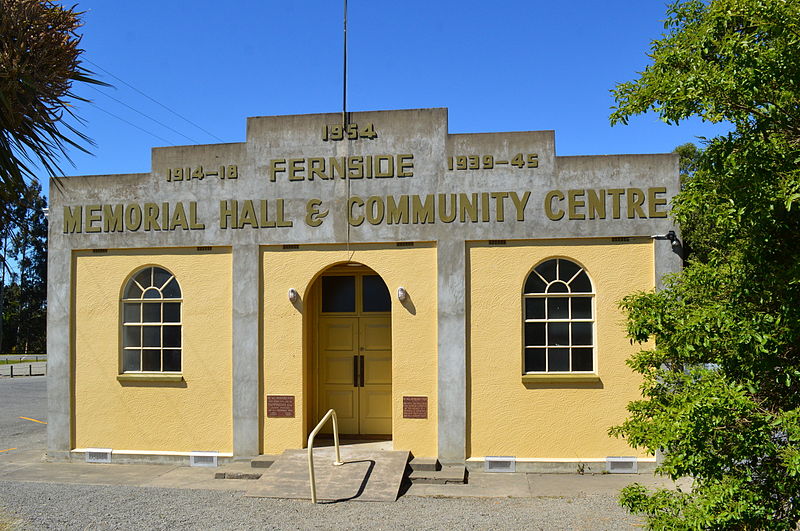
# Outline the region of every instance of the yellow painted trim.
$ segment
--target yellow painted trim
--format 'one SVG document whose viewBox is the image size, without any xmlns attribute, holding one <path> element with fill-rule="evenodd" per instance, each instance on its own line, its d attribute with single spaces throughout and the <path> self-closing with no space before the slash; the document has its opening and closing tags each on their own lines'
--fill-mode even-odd
<svg viewBox="0 0 800 531">
<path fill-rule="evenodd" d="M 522 382 L 527 383 L 534 382 L 538 383 L 547 382 L 593 382 L 600 381 L 599 375 L 595 373 L 544 373 L 540 374 L 526 374 L 522 375 Z"/>
<path fill-rule="evenodd" d="M 150 373 L 125 373 L 117 375 L 117 380 L 121 382 L 131 381 L 132 382 L 182 382 L 184 379 L 182 374 Z"/>
</svg>

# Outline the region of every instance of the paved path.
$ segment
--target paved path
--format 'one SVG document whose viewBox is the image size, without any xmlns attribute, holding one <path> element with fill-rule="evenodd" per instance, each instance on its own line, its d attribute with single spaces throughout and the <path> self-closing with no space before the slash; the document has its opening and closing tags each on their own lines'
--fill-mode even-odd
<svg viewBox="0 0 800 531">
<path fill-rule="evenodd" d="M 0 459 L 7 457 L 9 453 L 15 453 L 19 451 L 34 450 L 41 452 L 46 446 L 46 423 L 46 401 L 46 377 L 39 376 L 27 378 L 0 378 Z M 19 449 L 2 452 L 11 448 Z M 29 420 L 19 417 L 26 417 L 33 420 Z"/>
</svg>

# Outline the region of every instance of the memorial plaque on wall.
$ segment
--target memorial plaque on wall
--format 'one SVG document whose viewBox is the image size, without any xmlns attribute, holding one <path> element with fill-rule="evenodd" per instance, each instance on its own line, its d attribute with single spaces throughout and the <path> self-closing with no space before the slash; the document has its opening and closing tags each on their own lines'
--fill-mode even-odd
<svg viewBox="0 0 800 531">
<path fill-rule="evenodd" d="M 403 418 L 410 419 L 427 419 L 428 397 L 426 396 L 403 396 Z"/>
<path fill-rule="evenodd" d="M 267 395 L 267 418 L 291 418 L 295 417 L 295 397 L 292 395 Z"/>
</svg>

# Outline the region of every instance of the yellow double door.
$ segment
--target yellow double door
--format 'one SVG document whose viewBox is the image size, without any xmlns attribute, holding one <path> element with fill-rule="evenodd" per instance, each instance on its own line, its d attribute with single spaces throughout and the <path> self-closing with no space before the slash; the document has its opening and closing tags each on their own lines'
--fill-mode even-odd
<svg viewBox="0 0 800 531">
<path fill-rule="evenodd" d="M 387 435 L 392 434 L 391 403 L 391 317 L 387 315 L 373 317 L 321 316 L 319 321 L 318 374 L 319 382 L 318 419 L 330 409 L 335 409 L 338 418 L 340 434 Z"/>
</svg>

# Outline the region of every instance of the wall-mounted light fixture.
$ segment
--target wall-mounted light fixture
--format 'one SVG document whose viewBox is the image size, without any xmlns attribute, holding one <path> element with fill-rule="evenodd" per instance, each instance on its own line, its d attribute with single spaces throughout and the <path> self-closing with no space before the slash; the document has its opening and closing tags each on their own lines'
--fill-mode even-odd
<svg viewBox="0 0 800 531">
<path fill-rule="evenodd" d="M 400 302 L 404 302 L 408 299 L 408 294 L 404 287 L 399 287 L 397 290 L 397 297 Z"/>
<path fill-rule="evenodd" d="M 655 240 L 667 240 L 671 242 L 672 247 L 676 248 L 680 247 L 681 244 L 674 230 L 669 230 L 666 234 L 662 235 L 652 235 L 651 238 Z"/>
<path fill-rule="evenodd" d="M 288 298 L 291 303 L 295 303 L 299 298 L 299 294 L 296 289 L 292 288 L 291 287 L 288 291 Z"/>
</svg>

